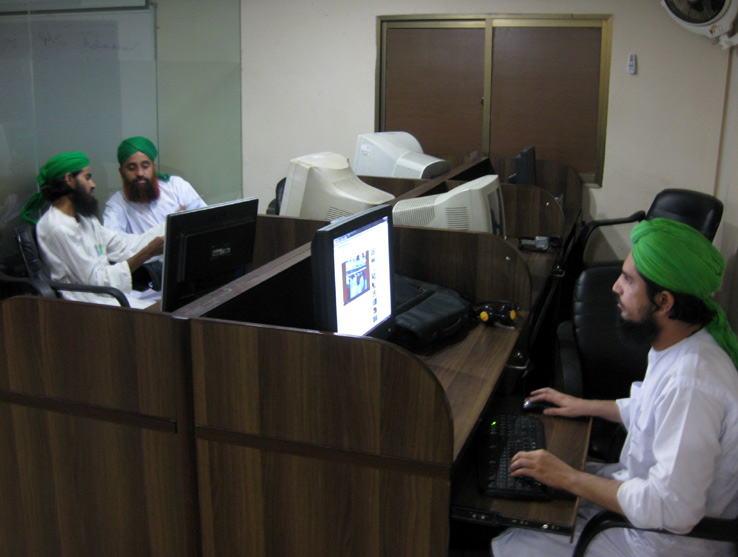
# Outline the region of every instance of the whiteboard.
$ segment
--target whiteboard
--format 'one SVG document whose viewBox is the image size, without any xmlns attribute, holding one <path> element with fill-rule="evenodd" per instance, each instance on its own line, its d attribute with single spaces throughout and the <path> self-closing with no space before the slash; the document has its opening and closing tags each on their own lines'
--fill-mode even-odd
<svg viewBox="0 0 738 557">
<path fill-rule="evenodd" d="M 36 177 L 39 168 L 50 157 L 62 152 L 76 150 L 86 152 L 90 158 L 98 199 L 105 200 L 120 186 L 116 149 L 121 140 L 132 135 L 144 135 L 157 142 L 157 83 L 156 78 L 154 13 L 151 9 L 145 10 L 58 13 L 0 17 L 0 182 L 0 243 L 6 243 L 8 233 L 2 233 L 18 216 L 27 198 L 37 190 Z"/>
</svg>

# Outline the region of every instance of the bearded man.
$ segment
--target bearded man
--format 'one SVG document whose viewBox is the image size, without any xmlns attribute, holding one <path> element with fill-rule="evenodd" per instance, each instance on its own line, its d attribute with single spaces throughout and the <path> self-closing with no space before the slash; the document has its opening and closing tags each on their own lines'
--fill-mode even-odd
<svg viewBox="0 0 738 557">
<path fill-rule="evenodd" d="M 82 152 L 68 152 L 52 157 L 40 170 L 37 178 L 41 193 L 51 205 L 36 224 L 36 234 L 41 256 L 54 280 L 68 283 L 112 286 L 125 293 L 132 307 L 139 308 L 147 307 L 155 302 L 155 297 L 145 296 L 133 291 L 132 273 L 149 259 L 162 254 L 163 250 L 165 223 L 141 235 L 122 234 L 103 227 L 97 217 L 97 200 L 94 195 L 95 186 L 88 157 Z M 106 304 L 116 304 L 113 298 L 99 294 L 64 291 L 63 296 L 69 299 Z"/>
<path fill-rule="evenodd" d="M 588 464 L 584 472 L 575 470 L 546 451 L 520 452 L 511 461 L 511 475 L 531 477 L 554 488 L 565 490 L 582 498 L 574 541 L 586 520 L 603 508 L 623 514 L 638 528 L 659 529 L 679 534 L 687 533 L 704 517 L 735 518 L 738 513 L 738 342 L 721 307 L 710 297 L 720 286 L 725 260 L 711 242 L 688 225 L 665 219 L 655 219 L 637 224 L 631 233 L 632 248 L 613 287 L 626 333 L 647 338 L 651 342 L 645 379 L 632 385 L 629 398 L 612 401 L 583 400 L 546 388 L 531 392 L 530 400 L 553 402 L 557 407 L 544 410 L 545 414 L 564 417 L 595 416 L 622 423 L 629 431 L 618 464 Z M 663 555 L 676 556 L 736 555 L 731 544 L 632 529 L 609 529 L 595 538 L 586 555 L 607 557 Z M 572 555 L 573 546 L 567 537 L 511 528 L 492 540 L 492 553 L 495 557 Z"/>
<path fill-rule="evenodd" d="M 184 210 L 207 206 L 191 185 L 181 177 L 157 173 L 155 160 L 158 154 L 156 147 L 148 138 L 138 136 L 126 139 L 118 146 L 117 157 L 120 165 L 119 170 L 123 183 L 123 191 L 118 191 L 107 201 L 103 216 L 104 226 L 124 233 L 140 234 L 165 221 L 168 214 Z"/>
</svg>

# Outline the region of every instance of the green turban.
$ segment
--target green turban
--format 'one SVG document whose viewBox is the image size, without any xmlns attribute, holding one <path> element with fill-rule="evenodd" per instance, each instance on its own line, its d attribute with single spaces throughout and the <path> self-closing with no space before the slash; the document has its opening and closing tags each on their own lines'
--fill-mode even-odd
<svg viewBox="0 0 738 557">
<path fill-rule="evenodd" d="M 79 171 L 90 165 L 89 157 L 81 152 L 75 151 L 60 154 L 53 157 L 48 160 L 45 165 L 41 167 L 37 176 L 37 180 L 38 184 L 42 190 L 55 180 L 64 176 L 68 173 L 74 173 Z M 24 207 L 21 214 L 23 219 L 34 224 L 38 221 L 30 215 L 35 212 L 41 209 L 44 204 L 44 193 L 38 192 L 31 197 Z"/>
<path fill-rule="evenodd" d="M 89 159 L 84 153 L 75 151 L 60 154 L 50 158 L 40 170 L 37 179 L 39 185 L 42 189 L 51 182 L 69 173 L 75 173 L 90 165 Z"/>
<path fill-rule="evenodd" d="M 138 152 L 143 152 L 153 163 L 158 155 L 158 151 L 153 142 L 146 138 L 141 136 L 136 136 L 124 140 L 119 146 L 117 152 L 117 156 L 119 164 L 123 164 L 130 156 Z M 171 176 L 167 174 L 161 174 L 157 172 L 157 176 L 164 180 L 168 180 Z"/>
<path fill-rule="evenodd" d="M 738 369 L 738 342 L 735 334 L 731 329 L 724 310 L 710 297 L 721 285 L 724 268 L 724 259 L 718 250 L 705 236 L 689 225 L 668 219 L 659 218 L 648 221 L 642 221 L 632 229 L 631 238 L 633 245 L 632 255 L 636 268 L 642 276 L 673 292 L 693 295 L 703 300 L 708 307 L 716 313 L 715 318 L 707 325 L 706 329 L 727 353 Z"/>
</svg>

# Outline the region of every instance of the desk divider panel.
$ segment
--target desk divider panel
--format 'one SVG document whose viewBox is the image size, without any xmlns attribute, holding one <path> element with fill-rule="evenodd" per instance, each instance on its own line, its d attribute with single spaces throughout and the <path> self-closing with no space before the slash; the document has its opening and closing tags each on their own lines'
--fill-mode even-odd
<svg viewBox="0 0 738 557">
<path fill-rule="evenodd" d="M 413 355 L 385 341 L 298 330 L 193 318 L 192 331 L 198 461 L 205 554 L 282 555 L 444 555 L 447 550 L 449 490 L 454 434 L 446 395 L 435 376 Z"/>
<path fill-rule="evenodd" d="M 536 160 L 536 166 L 537 186 L 541 187 L 556 197 L 563 197 L 562 207 L 567 221 L 571 218 L 576 218 L 582 210 L 583 190 L 583 184 L 581 178 L 573 168 L 557 161 L 547 160 Z M 509 176 L 516 173 L 515 158 L 492 157 L 490 160 L 502 183 L 506 183 Z"/>
<path fill-rule="evenodd" d="M 1 310 L 3 333 L 0 337 L 0 498 L 0 553 L 7 555 L 197 555 L 200 543 L 194 460 L 189 347 L 187 323 L 163 314 L 37 297 L 15 297 L 2 302 Z"/>
<path fill-rule="evenodd" d="M 552 194 L 548 191 L 536 186 L 507 184 L 501 184 L 505 211 L 507 235 L 513 238 L 521 238 L 526 237 L 564 235 L 564 212 Z"/>
</svg>

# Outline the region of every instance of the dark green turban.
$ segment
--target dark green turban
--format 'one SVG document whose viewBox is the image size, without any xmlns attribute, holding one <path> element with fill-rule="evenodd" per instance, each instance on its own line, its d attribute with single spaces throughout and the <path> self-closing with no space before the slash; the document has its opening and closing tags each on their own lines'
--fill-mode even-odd
<svg viewBox="0 0 738 557">
<path fill-rule="evenodd" d="M 725 312 L 711 297 L 721 284 L 724 268 L 724 259 L 715 246 L 697 230 L 689 225 L 668 219 L 658 218 L 648 221 L 642 221 L 632 229 L 631 237 L 633 248 L 632 256 L 637 269 L 642 276 L 673 292 L 693 295 L 703 300 L 708 307 L 716 313 L 715 318 L 707 325 L 706 329 L 729 355 L 738 369 L 738 341 L 728 322 Z"/>
<path fill-rule="evenodd" d="M 117 152 L 117 156 L 119 164 L 123 164 L 130 156 L 138 152 L 143 152 L 153 163 L 158 155 L 158 150 L 152 141 L 142 136 L 136 136 L 124 140 L 119 146 Z M 161 174 L 157 172 L 157 176 L 164 180 L 168 180 L 171 175 L 165 174 Z"/>
<path fill-rule="evenodd" d="M 90 165 L 89 157 L 81 152 L 76 151 L 59 154 L 53 157 L 48 160 L 45 165 L 41 167 L 37 176 L 37 181 L 41 191 L 49 184 L 55 180 L 64 176 L 68 173 L 74 173 L 79 171 Z M 24 207 L 21 214 L 24 219 L 34 224 L 38 221 L 30 215 L 41 209 L 44 204 L 44 196 L 42 192 L 38 192 L 31 197 Z"/>
</svg>

